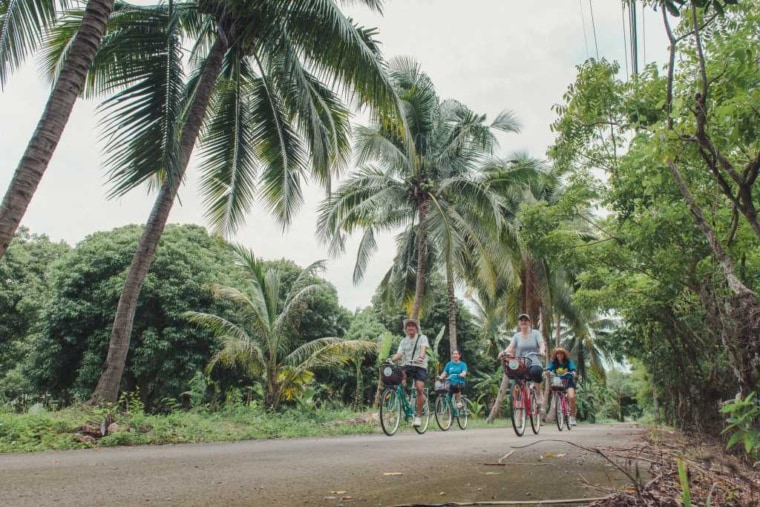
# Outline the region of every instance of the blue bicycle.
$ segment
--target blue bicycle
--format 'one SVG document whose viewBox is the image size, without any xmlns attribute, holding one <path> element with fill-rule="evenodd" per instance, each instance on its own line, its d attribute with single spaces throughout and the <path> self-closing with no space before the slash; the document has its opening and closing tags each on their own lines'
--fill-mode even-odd
<svg viewBox="0 0 760 507">
<path fill-rule="evenodd" d="M 412 388 L 410 395 L 404 387 L 403 374 L 403 368 L 386 362 L 380 369 L 381 379 L 386 386 L 381 396 L 380 405 L 380 421 L 383 432 L 388 436 L 395 434 L 398 429 L 402 416 L 408 421 L 416 416 L 416 389 Z M 424 390 L 425 399 L 421 420 L 422 424 L 413 428 L 420 434 L 425 433 L 429 426 L 430 416 L 428 397 L 428 389 Z"/>
<path fill-rule="evenodd" d="M 469 401 L 465 396 L 460 394 L 461 404 L 455 403 L 452 394 L 449 390 L 449 380 L 440 381 L 436 379 L 435 386 L 435 390 L 438 395 L 435 404 L 435 419 L 437 424 L 442 431 L 447 431 L 451 426 L 454 417 L 457 419 L 457 423 L 461 430 L 466 429 L 468 421 L 469 413 L 468 409 Z M 452 374 L 451 377 L 458 376 L 458 374 Z"/>
</svg>

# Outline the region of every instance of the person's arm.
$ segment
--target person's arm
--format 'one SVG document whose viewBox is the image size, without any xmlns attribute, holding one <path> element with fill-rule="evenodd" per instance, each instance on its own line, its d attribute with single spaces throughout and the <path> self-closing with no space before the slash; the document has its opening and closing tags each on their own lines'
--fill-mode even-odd
<svg viewBox="0 0 760 507">
<path fill-rule="evenodd" d="M 514 335 L 511 339 L 509 344 L 506 349 L 499 354 L 499 358 L 501 358 L 507 356 L 513 356 L 516 345 L 516 335 Z"/>
<path fill-rule="evenodd" d="M 438 378 L 442 380 L 446 378 L 448 374 L 448 370 L 449 366 L 451 364 L 450 362 L 445 365 L 443 370 L 441 374 L 440 374 Z"/>
<path fill-rule="evenodd" d="M 549 361 L 549 362 L 546 369 L 551 372 L 554 372 L 555 368 L 555 365 L 553 360 L 551 361 Z"/>
<path fill-rule="evenodd" d="M 425 359 L 427 344 L 423 344 L 420 348 L 420 352 L 419 357 L 415 359 L 419 362 L 423 362 Z"/>
<path fill-rule="evenodd" d="M 545 358 L 547 357 L 546 348 L 546 343 L 543 339 L 538 331 L 534 331 L 538 334 L 539 338 L 539 353 Z"/>
<path fill-rule="evenodd" d="M 464 370 L 458 375 L 462 378 L 465 378 L 468 372 L 467 367 L 468 366 L 464 363 L 463 362 L 464 368 Z"/>
<path fill-rule="evenodd" d="M 392 362 L 396 362 L 403 357 L 403 352 L 402 347 L 404 338 L 402 338 L 402 342 L 400 343 L 396 353 L 390 358 Z"/>
</svg>

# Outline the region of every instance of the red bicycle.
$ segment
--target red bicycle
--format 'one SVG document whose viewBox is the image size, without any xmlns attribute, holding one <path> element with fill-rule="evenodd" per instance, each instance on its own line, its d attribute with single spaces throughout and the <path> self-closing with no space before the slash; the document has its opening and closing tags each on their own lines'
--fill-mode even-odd
<svg viewBox="0 0 760 507">
<path fill-rule="evenodd" d="M 530 419 L 533 434 L 539 434 L 541 422 L 537 388 L 529 376 L 529 370 L 532 363 L 529 357 L 504 357 L 503 362 L 505 374 L 515 382 L 510 389 L 511 420 L 513 428 L 517 436 L 524 436 L 526 421 L 526 413 Z M 540 356 L 536 353 L 531 353 L 527 356 L 535 355 Z"/>
<path fill-rule="evenodd" d="M 555 405 L 556 423 L 559 431 L 562 431 L 563 422 L 567 429 L 571 431 L 570 416 L 570 407 L 567 392 L 568 381 L 572 377 L 572 373 L 568 373 L 560 375 L 552 373 L 550 386 L 551 386 L 553 401 Z"/>
</svg>

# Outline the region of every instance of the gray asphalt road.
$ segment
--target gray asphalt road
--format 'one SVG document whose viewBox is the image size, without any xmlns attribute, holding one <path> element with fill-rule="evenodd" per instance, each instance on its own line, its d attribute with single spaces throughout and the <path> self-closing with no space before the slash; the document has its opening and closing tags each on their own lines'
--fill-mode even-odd
<svg viewBox="0 0 760 507">
<path fill-rule="evenodd" d="M 595 455 L 554 439 L 568 440 L 584 446 L 623 447 L 633 444 L 642 431 L 630 425 L 582 425 L 561 433 L 553 426 L 545 426 L 537 437 L 527 429 L 525 437 L 519 438 L 503 423 L 497 428 L 438 431 L 434 423 L 424 436 L 408 430 L 389 438 L 381 434 L 355 437 L 250 441 L 234 443 L 132 447 L 0 456 L 0 504 L 12 506 L 118 506 L 295 505 L 364 505 L 439 504 L 450 502 L 597 497 L 626 482 L 623 475 Z M 505 465 L 496 464 L 510 451 L 515 451 L 503 460 Z"/>
</svg>

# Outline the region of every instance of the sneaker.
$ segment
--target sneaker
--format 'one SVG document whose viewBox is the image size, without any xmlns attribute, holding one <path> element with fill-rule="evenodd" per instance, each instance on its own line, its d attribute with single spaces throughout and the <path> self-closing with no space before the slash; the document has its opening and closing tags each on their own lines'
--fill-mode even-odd
<svg viewBox="0 0 760 507">
<path fill-rule="evenodd" d="M 417 427 L 421 426 L 422 422 L 420 417 L 415 417 L 413 422 L 412 426 Z"/>
<path fill-rule="evenodd" d="M 570 416 L 569 418 L 569 422 L 570 426 L 576 426 L 577 424 L 575 417 Z"/>
</svg>

